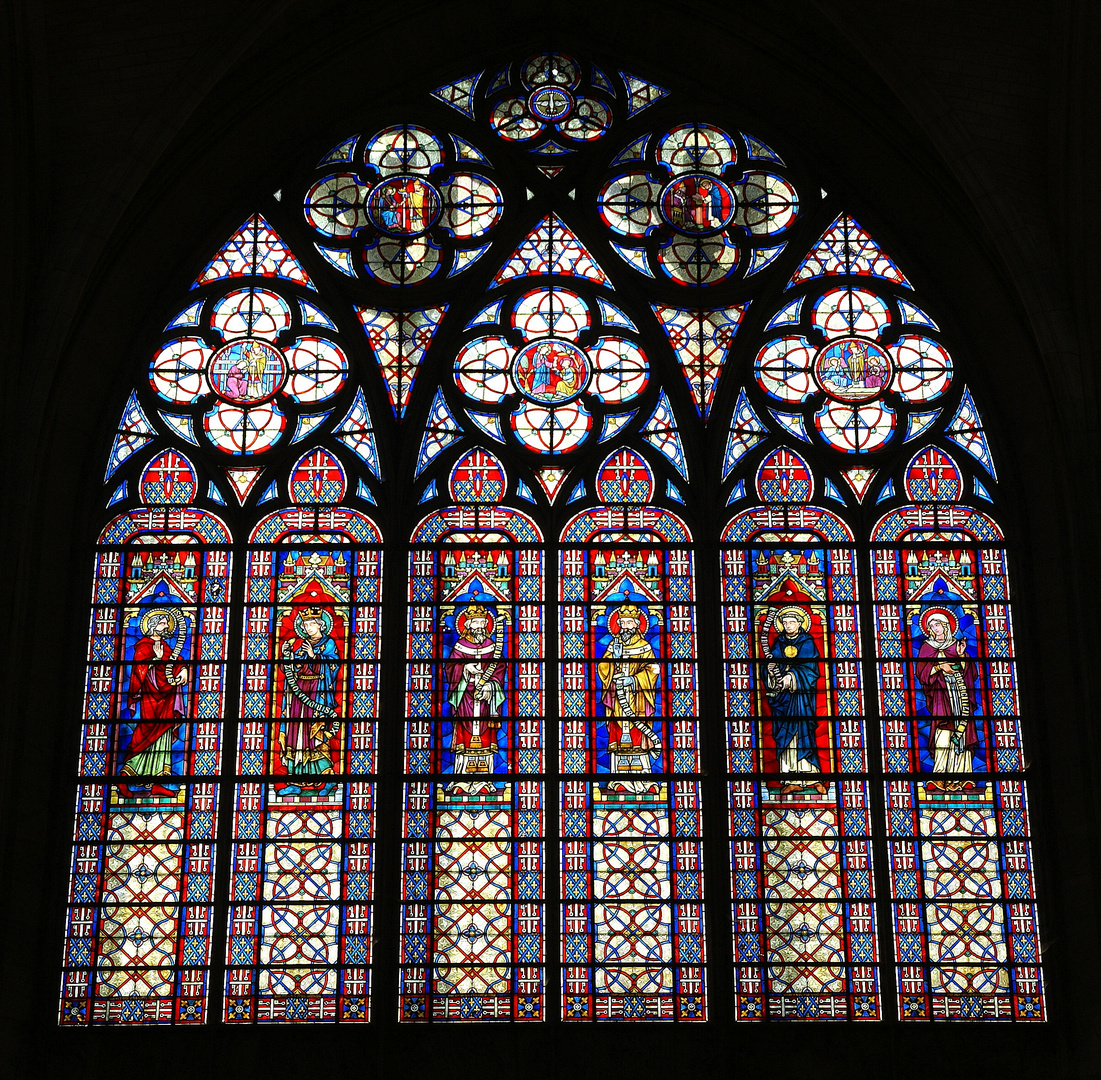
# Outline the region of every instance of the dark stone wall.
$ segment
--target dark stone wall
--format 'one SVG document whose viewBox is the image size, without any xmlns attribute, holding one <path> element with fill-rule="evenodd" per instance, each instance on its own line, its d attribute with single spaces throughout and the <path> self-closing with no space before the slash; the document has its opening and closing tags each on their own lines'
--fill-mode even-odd
<svg viewBox="0 0 1101 1080">
<path fill-rule="evenodd" d="M 1090 2 L 810 0 L 709 5 L 595 0 L 522 5 L 497 1 L 388 4 L 303 0 L 161 2 L 12 0 L 0 8 L 5 55 L 3 289 L 4 510 L 0 710 L 1 1022 L 9 1033 L 1 1054 L 20 1076 L 369 1074 L 419 1076 L 797 1075 L 860 1077 L 1100 1076 L 1098 858 L 1097 576 L 1099 411 L 1094 323 L 1098 276 L 1095 159 L 1101 7 Z M 364 116 L 419 101 L 427 88 L 480 66 L 550 45 L 587 52 L 728 109 L 764 139 L 804 155 L 894 256 L 947 327 L 988 420 L 1011 531 L 1043 943 L 1052 1019 L 1045 1025 L 733 1025 L 718 1017 L 702 1028 L 400 1028 L 382 1017 L 368 1029 L 59 1030 L 54 1026 L 91 541 L 103 512 L 102 468 L 120 407 L 167 309 L 213 251 L 287 167 L 360 126 Z"/>
</svg>

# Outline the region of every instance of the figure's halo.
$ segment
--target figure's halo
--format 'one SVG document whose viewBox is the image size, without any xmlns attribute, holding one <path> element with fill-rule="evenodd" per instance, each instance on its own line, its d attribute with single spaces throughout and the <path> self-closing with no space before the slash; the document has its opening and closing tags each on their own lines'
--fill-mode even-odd
<svg viewBox="0 0 1101 1080">
<path fill-rule="evenodd" d="M 637 617 L 639 621 L 639 634 L 645 636 L 649 623 L 649 617 L 646 610 L 633 603 L 626 603 L 609 615 L 607 625 L 612 634 L 618 636 L 620 632 L 619 624 L 621 615 L 625 614 Z"/>
<path fill-rule="evenodd" d="M 473 615 L 487 618 L 486 639 L 492 638 L 496 621 L 492 611 L 477 602 L 473 602 L 456 616 L 455 625 L 457 632 L 462 636 L 468 619 Z"/>
<path fill-rule="evenodd" d="M 142 615 L 140 622 L 140 628 L 143 636 L 149 636 L 151 627 L 155 619 L 164 616 L 169 620 L 169 627 L 165 634 L 166 637 L 173 635 L 180 623 L 177 615 L 171 608 L 155 608 Z"/>
<path fill-rule="evenodd" d="M 950 639 L 955 638 L 958 631 L 959 621 L 957 615 L 949 609 L 938 607 L 926 609 L 920 617 L 919 625 L 926 638 L 932 637 L 928 627 L 928 622 L 935 617 L 943 619 L 948 625 Z"/>
<path fill-rule="evenodd" d="M 303 621 L 305 617 L 319 618 L 322 623 L 324 635 L 328 635 L 332 632 L 333 620 L 332 615 L 324 609 L 319 610 L 299 611 L 296 615 L 294 621 L 294 628 L 296 633 L 302 640 L 306 640 L 307 636 L 304 630 Z"/>
<path fill-rule="evenodd" d="M 799 619 L 801 627 L 803 631 L 809 631 L 811 623 L 810 614 L 802 608 L 794 606 L 789 606 L 781 609 L 776 613 L 773 624 L 775 629 L 782 631 L 782 618 L 789 616 L 794 616 Z"/>
</svg>

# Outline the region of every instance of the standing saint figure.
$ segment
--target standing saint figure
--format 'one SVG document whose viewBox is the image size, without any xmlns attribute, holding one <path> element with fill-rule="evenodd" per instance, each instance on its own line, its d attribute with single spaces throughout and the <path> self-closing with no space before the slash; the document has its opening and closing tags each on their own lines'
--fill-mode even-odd
<svg viewBox="0 0 1101 1080">
<path fill-rule="evenodd" d="M 477 602 L 468 605 L 463 613 L 456 617 L 458 638 L 444 667 L 448 702 L 451 708 L 452 731 L 451 748 L 454 755 L 454 774 L 481 776 L 485 779 L 454 781 L 447 790 L 456 794 L 488 794 L 496 790 L 491 778 L 503 703 L 506 696 L 503 688 L 506 666 L 502 659 L 503 637 L 490 633 L 490 611 Z"/>
<path fill-rule="evenodd" d="M 653 648 L 641 632 L 642 609 L 632 603 L 625 603 L 607 620 L 612 637 L 596 670 L 603 688 L 601 698 L 607 718 L 610 771 L 614 773 L 650 773 L 652 769 L 652 754 L 660 750 L 660 743 L 649 718 L 655 715 L 660 665 L 656 663 Z M 659 787 L 652 781 L 616 779 L 608 783 L 608 790 L 637 794 L 655 794 Z"/>
<path fill-rule="evenodd" d="M 536 348 L 533 359 L 533 368 L 531 385 L 533 394 L 542 397 L 554 397 L 557 380 L 557 373 L 553 370 L 551 346 L 549 342 L 543 342 Z"/>
<path fill-rule="evenodd" d="M 965 642 L 956 638 L 956 619 L 950 612 L 934 609 L 923 614 L 920 623 L 925 639 L 920 646 L 915 674 L 924 692 L 927 711 L 931 717 L 930 738 L 934 773 L 973 773 L 973 753 L 978 749 L 978 736 L 973 714 L 975 678 L 974 663 L 968 659 Z M 928 781 L 926 789 L 953 791 L 973 787 L 972 781 Z"/>
<path fill-rule="evenodd" d="M 407 199 L 409 210 L 409 232 L 419 232 L 425 228 L 427 219 L 424 187 L 415 179 L 411 179 L 406 183 Z"/>
<path fill-rule="evenodd" d="M 815 737 L 817 725 L 817 688 L 821 676 L 818 649 L 809 632 L 810 618 L 807 612 L 797 607 L 785 607 L 775 615 L 774 627 L 778 632 L 768 651 L 773 660 L 766 665 L 766 695 L 771 711 L 771 726 L 781 774 L 820 774 L 821 768 Z M 781 795 L 812 790 L 824 795 L 828 789 L 820 780 L 812 783 L 790 780 L 781 787 Z"/>
<path fill-rule="evenodd" d="M 333 617 L 321 607 L 302 609 L 293 622 L 300 641 L 296 648 L 290 640 L 283 643 L 281 653 L 284 663 L 283 720 L 279 725 L 277 736 L 280 759 L 288 773 L 296 774 L 295 782 L 279 786 L 280 794 L 318 793 L 328 794 L 329 783 L 315 778 L 334 774 L 329 741 L 338 733 L 336 701 L 340 656 L 331 635 Z"/>
<path fill-rule="evenodd" d="M 706 179 L 701 179 L 697 185 L 695 194 L 691 197 L 693 221 L 699 229 L 717 228 L 722 225 L 722 215 L 721 192 L 717 185 Z"/>
<path fill-rule="evenodd" d="M 268 362 L 268 357 L 262 344 L 258 341 L 253 340 L 245 343 L 241 362 L 246 379 L 244 396 L 250 399 L 257 399 L 265 396 L 265 382 L 264 377 Z"/>
<path fill-rule="evenodd" d="M 124 753 L 120 768 L 123 777 L 172 775 L 172 745 L 186 712 L 183 688 L 187 679 L 187 669 L 175 662 L 180 650 L 169 645 L 168 639 L 174 637 L 178 646 L 182 647 L 185 624 L 171 609 L 158 608 L 147 612 L 140 620 L 141 637 L 135 645 L 127 697 L 130 714 L 137 719 L 129 744 Z M 120 784 L 117 791 L 124 797 L 135 797 L 134 787 L 145 788 L 144 784 Z M 151 795 L 174 796 L 176 792 L 154 782 L 149 788 Z"/>
</svg>

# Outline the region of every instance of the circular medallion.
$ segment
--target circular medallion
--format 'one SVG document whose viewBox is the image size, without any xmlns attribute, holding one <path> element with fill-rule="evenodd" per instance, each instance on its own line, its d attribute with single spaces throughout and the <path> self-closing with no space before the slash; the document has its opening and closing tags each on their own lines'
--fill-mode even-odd
<svg viewBox="0 0 1101 1080">
<path fill-rule="evenodd" d="M 713 176 L 705 174 L 690 174 L 679 177 L 667 185 L 661 195 L 660 204 L 662 214 L 667 222 L 679 231 L 693 235 L 713 233 L 722 230 L 733 217 L 736 206 L 734 195 L 727 185 Z"/>
<path fill-rule="evenodd" d="M 793 658 L 797 656 L 799 650 L 794 646 L 789 645 L 784 647 L 783 651 L 786 658 Z"/>
<path fill-rule="evenodd" d="M 563 88 L 558 86 L 545 86 L 535 91 L 529 98 L 528 105 L 531 112 L 539 119 L 545 122 L 556 122 L 562 120 L 571 112 L 574 103 L 571 94 Z"/>
<path fill-rule="evenodd" d="M 368 212 L 373 222 L 380 230 L 395 236 L 412 236 L 422 234 L 435 223 L 441 213 L 441 200 L 439 194 L 433 186 L 419 177 L 408 175 L 399 175 L 382 182 L 371 191 L 367 205 Z"/>
<path fill-rule="evenodd" d="M 208 364 L 208 379 L 215 392 L 230 403 L 252 405 L 272 397 L 283 385 L 287 371 L 287 364 L 281 352 L 269 343 L 252 338 L 231 342 L 214 353 Z"/>
<path fill-rule="evenodd" d="M 875 343 L 859 338 L 841 338 L 830 342 L 819 351 L 813 363 L 814 378 L 820 388 L 834 399 L 849 402 L 863 402 L 878 397 L 889 385 L 893 376 L 893 363 L 888 353 Z"/>
<path fill-rule="evenodd" d="M 581 349 L 569 342 L 555 338 L 534 342 L 517 352 L 512 365 L 512 375 L 518 388 L 528 398 L 536 402 L 554 404 L 567 402 L 577 397 L 586 387 L 591 371 L 587 356 Z"/>
</svg>

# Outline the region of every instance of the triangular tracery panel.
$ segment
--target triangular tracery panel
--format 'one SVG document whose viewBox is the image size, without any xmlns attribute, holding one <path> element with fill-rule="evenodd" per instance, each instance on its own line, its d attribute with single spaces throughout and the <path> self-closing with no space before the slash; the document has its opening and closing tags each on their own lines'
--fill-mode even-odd
<svg viewBox="0 0 1101 1080">
<path fill-rule="evenodd" d="M 254 214 L 235 232 L 196 279 L 193 288 L 218 280 L 248 277 L 278 277 L 312 289 L 313 285 L 309 276 L 298 260 L 261 214 Z"/>
<path fill-rule="evenodd" d="M 355 311 L 371 345 L 383 376 L 394 412 L 398 419 L 404 419 L 418 368 L 447 309 L 445 305 L 439 307 L 403 312 L 388 311 L 366 307 L 356 306 Z"/>
<path fill-rule="evenodd" d="M 706 419 L 712 404 L 717 383 L 739 325 L 748 307 L 748 303 L 727 308 L 714 310 L 686 310 L 654 304 L 654 310 L 684 373 L 699 414 Z"/>
<path fill-rule="evenodd" d="M 556 214 L 551 213 L 536 225 L 495 276 L 494 285 L 501 285 L 515 278 L 539 274 L 552 274 L 583 278 L 599 285 L 607 285 L 607 277 L 584 245 Z"/>
<path fill-rule="evenodd" d="M 806 257 L 799 265 L 792 276 L 789 286 L 817 277 L 835 275 L 875 276 L 908 288 L 909 283 L 893 261 L 871 237 L 851 216 L 842 213 L 833 223 Z"/>
</svg>

